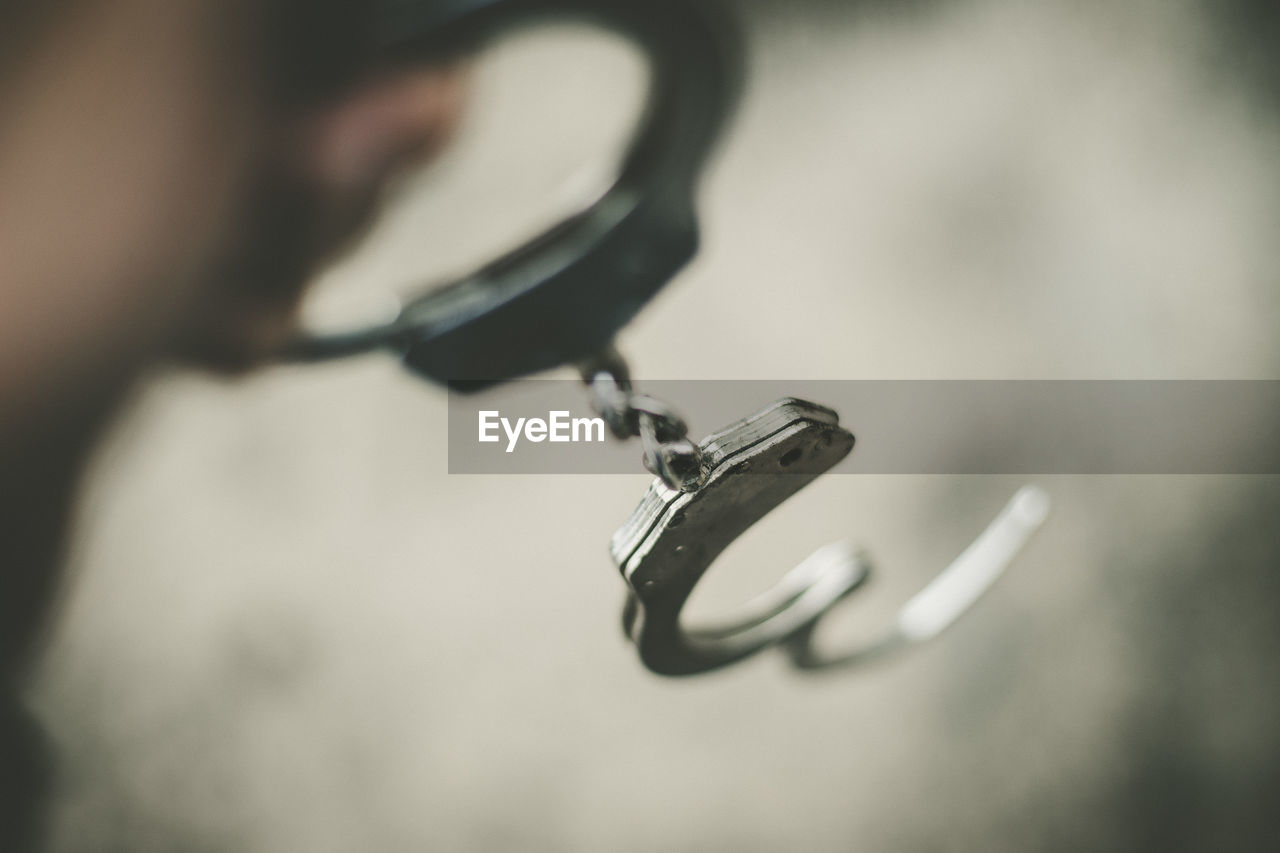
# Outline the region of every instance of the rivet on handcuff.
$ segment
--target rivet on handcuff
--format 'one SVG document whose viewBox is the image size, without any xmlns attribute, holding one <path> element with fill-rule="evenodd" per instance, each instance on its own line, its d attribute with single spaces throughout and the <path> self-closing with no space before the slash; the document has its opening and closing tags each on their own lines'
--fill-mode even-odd
<svg viewBox="0 0 1280 853">
<path fill-rule="evenodd" d="M 578 364 L 596 408 L 618 438 L 641 438 L 646 466 L 657 477 L 632 516 L 613 537 L 611 552 L 629 587 L 623 625 L 647 668 L 665 675 L 691 675 L 731 664 L 776 646 L 800 669 L 819 670 L 858 665 L 928 640 L 944 630 L 989 588 L 1045 518 L 1049 500 L 1039 488 L 1025 487 L 957 559 L 899 611 L 894 622 L 880 637 L 853 649 L 824 653 L 815 640 L 821 618 L 868 579 L 866 559 L 844 542 L 822 547 L 732 618 L 693 629 L 681 626 L 681 612 L 698 582 L 720 553 L 760 519 L 850 454 L 855 440 L 830 409 L 797 399 L 784 399 L 695 443 L 684 422 L 668 405 L 633 390 L 626 365 L 612 348 L 613 336 L 691 259 L 698 245 L 692 186 L 740 88 L 742 58 L 735 27 L 717 3 L 686 0 L 386 0 L 384 18 L 370 51 L 384 66 L 429 61 L 485 42 L 530 19 L 566 17 L 592 20 L 631 39 L 649 56 L 653 83 L 645 119 L 614 185 L 592 206 L 469 276 L 426 291 L 388 324 L 331 335 L 306 335 L 281 355 L 285 360 L 318 362 L 376 350 L 394 352 L 410 370 L 459 390 L 474 390 L 561 365 Z"/>
</svg>

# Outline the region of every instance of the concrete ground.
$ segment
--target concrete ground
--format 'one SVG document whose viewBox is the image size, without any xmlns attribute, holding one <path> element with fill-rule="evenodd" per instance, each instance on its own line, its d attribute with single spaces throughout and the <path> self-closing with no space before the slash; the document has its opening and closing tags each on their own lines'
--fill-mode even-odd
<svg viewBox="0 0 1280 853">
<path fill-rule="evenodd" d="M 347 851 L 1262 850 L 1275 837 L 1280 768 L 1278 481 L 1267 477 L 1044 477 L 1056 513 L 1013 572 L 944 640 L 890 666 L 826 677 L 802 677 L 771 655 L 711 677 L 672 682 L 645 673 L 617 629 L 622 587 L 605 547 L 648 483 L 645 476 L 450 477 L 445 473 L 445 395 L 376 358 L 330 368 L 273 370 L 235 384 L 186 375 L 159 377 L 117 430 L 85 498 L 65 610 L 32 697 L 63 755 L 55 826 L 56 851 Z M 1280 296 L 1275 247 L 1280 228 L 1280 102 L 1246 68 L 1247 38 L 1191 2 L 757 2 L 743 2 L 753 65 L 746 101 L 703 186 L 706 245 L 699 259 L 623 336 L 640 378 L 1273 378 L 1280 367 Z M 550 192 L 623 133 L 638 90 L 631 59 L 569 32 L 514 47 L 476 70 L 477 107 L 461 149 L 406 194 L 395 222 L 326 283 L 333 300 L 466 265 L 571 201 Z M 1020 483 L 1009 477 L 835 477 L 812 486 L 731 556 L 740 571 L 717 574 L 699 606 L 709 610 L 760 587 L 818 543 L 850 535 L 873 553 L 881 574 L 840 627 L 864 633 L 957 553 Z"/>
</svg>

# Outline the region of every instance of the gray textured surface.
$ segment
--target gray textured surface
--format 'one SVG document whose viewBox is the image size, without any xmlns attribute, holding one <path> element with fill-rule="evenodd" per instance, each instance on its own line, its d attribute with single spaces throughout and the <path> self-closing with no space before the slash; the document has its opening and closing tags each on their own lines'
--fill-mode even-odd
<svg viewBox="0 0 1280 853">
<path fill-rule="evenodd" d="M 84 502 L 74 581 L 34 698 L 63 754 L 55 848 L 62 851 L 661 850 L 1220 849 L 1261 846 L 1280 781 L 1280 719 L 1275 674 L 1279 487 L 1271 478 L 1048 478 L 1057 514 L 1011 575 L 943 641 L 891 667 L 825 679 L 800 677 L 768 658 L 710 678 L 672 683 L 644 674 L 617 629 L 622 584 L 607 558 L 607 539 L 642 494 L 647 477 L 446 477 L 444 396 L 377 360 L 313 372 L 273 371 L 234 385 L 182 376 L 160 378 L 117 431 Z M 955 4 L 747 3 L 756 62 L 749 97 L 705 188 L 706 248 L 698 263 L 649 310 L 622 340 L 642 378 L 1197 378 L 1274 376 L 1280 364 L 1275 246 L 1280 207 L 1277 111 L 1234 74 L 1214 33 L 1188 4 L 969 1 Z M 881 619 L 974 535 L 1018 484 L 1002 478 L 846 477 L 816 484 L 728 555 L 741 571 L 715 573 L 698 605 L 708 609 L 762 586 L 818 543 L 849 535 L 869 547 L 882 574 L 845 627 Z M 511 182 L 495 180 L 464 205 L 416 194 L 381 251 L 350 266 L 349 283 L 375 283 L 430 256 L 444 268 L 484 249 L 477 234 L 518 233 L 521 223 L 492 218 Z M 493 163 L 570 150 L 551 132 L 538 142 L 502 133 Z M 544 189 L 516 182 L 515 194 L 540 200 Z"/>
</svg>

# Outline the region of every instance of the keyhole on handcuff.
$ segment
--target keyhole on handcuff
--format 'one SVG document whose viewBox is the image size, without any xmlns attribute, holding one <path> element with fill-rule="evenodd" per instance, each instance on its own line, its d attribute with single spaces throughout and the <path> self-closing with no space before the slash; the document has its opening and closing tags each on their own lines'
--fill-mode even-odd
<svg viewBox="0 0 1280 853">
<path fill-rule="evenodd" d="M 779 466 L 783 468 L 789 467 L 801 458 L 803 452 L 801 448 L 796 448 L 783 455 L 779 460 Z"/>
</svg>

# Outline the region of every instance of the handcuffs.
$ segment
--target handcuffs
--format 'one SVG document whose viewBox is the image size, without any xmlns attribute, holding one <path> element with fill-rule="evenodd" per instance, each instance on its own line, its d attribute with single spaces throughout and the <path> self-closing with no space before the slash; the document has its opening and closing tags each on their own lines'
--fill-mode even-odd
<svg viewBox="0 0 1280 853">
<path fill-rule="evenodd" d="M 664 403 L 634 391 L 624 362 L 611 345 L 615 335 L 695 254 L 699 240 L 693 193 L 701 168 L 739 93 L 743 63 L 735 26 L 717 3 L 696 0 L 383 0 L 378 27 L 378 55 L 388 64 L 408 64 L 482 45 L 515 27 L 553 17 L 594 22 L 633 41 L 649 59 L 652 84 L 645 115 L 614 183 L 594 204 L 470 275 L 423 292 L 387 323 L 298 339 L 281 355 L 284 360 L 317 362 L 374 351 L 391 352 L 413 372 L 457 390 L 472 391 L 564 365 L 578 365 L 595 407 L 617 438 L 641 438 L 645 466 L 657 476 L 632 516 L 614 535 L 610 551 L 628 586 L 623 625 L 646 667 L 662 675 L 688 675 L 714 670 L 776 646 L 801 670 L 831 669 L 860 664 L 938 635 L 987 590 L 1045 518 L 1048 498 L 1035 487 L 1024 488 L 962 555 L 901 609 L 894 624 L 877 639 L 851 650 L 823 652 L 815 638 L 822 617 L 869 578 L 867 559 L 843 542 L 823 547 L 785 576 L 777 586 L 718 624 L 685 627 L 680 612 L 706 570 L 725 548 L 777 506 L 849 455 L 855 440 L 829 408 L 788 398 L 694 443 L 682 418 Z"/>
</svg>

